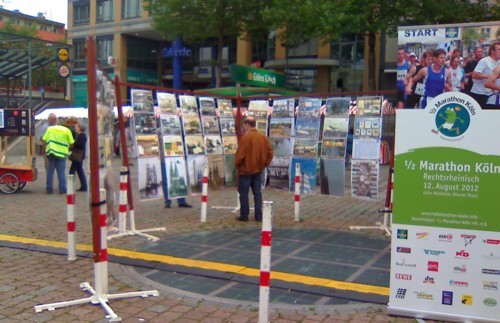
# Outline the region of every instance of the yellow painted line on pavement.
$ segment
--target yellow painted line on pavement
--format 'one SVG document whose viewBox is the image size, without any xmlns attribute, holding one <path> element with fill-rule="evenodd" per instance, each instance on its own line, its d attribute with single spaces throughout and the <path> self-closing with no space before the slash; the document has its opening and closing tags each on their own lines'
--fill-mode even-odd
<svg viewBox="0 0 500 323">
<path fill-rule="evenodd" d="M 158 262 L 172 265 L 176 265 L 240 274 L 253 277 L 260 277 L 260 270 L 243 266 L 235 265 L 206 261 L 181 258 L 169 256 L 112 248 L 108 248 L 108 255 L 112 255 L 127 258 Z M 319 286 L 363 293 L 370 293 L 385 296 L 389 296 L 389 288 L 384 287 L 332 280 L 328 279 L 285 273 L 272 270 L 271 275 L 272 279 L 315 286 Z M 67 243 L 54 241 L 5 235 L 0 234 L 0 241 L 16 242 L 26 244 L 31 244 L 41 246 L 61 248 L 67 248 Z M 77 244 L 77 249 L 81 251 L 92 251 L 93 249 L 91 245 Z"/>
</svg>

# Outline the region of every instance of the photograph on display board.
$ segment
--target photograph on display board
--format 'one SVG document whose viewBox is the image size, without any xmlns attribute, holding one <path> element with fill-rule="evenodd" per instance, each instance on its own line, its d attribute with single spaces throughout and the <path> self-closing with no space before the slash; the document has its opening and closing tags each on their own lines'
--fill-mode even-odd
<svg viewBox="0 0 500 323">
<path fill-rule="evenodd" d="M 345 117 L 349 116 L 350 98 L 328 98 L 326 101 L 326 111 L 325 113 L 326 117 L 331 117 L 333 116 L 338 117 Z"/>
<path fill-rule="evenodd" d="M 269 179 L 269 187 L 274 188 L 285 190 L 289 190 L 290 184 L 289 186 L 290 178 L 290 165 L 292 157 L 290 156 L 277 156 L 275 155 L 268 169 Z"/>
<path fill-rule="evenodd" d="M 207 161 L 206 157 L 204 156 L 191 155 L 187 157 L 187 164 L 189 183 L 190 188 L 192 193 L 201 193 L 202 191 L 203 177 L 203 173 L 204 167 Z"/>
<path fill-rule="evenodd" d="M 182 139 L 182 136 L 163 136 L 164 153 L 166 157 L 173 156 L 184 156 L 184 147 Z"/>
<path fill-rule="evenodd" d="M 273 117 L 271 120 L 270 125 L 269 136 L 271 136 L 290 137 L 294 135 L 294 119 L 292 118 L 277 118 Z"/>
<path fill-rule="evenodd" d="M 160 155 L 159 146 L 158 136 L 156 135 L 138 135 L 136 136 L 137 144 L 137 149 L 139 157 L 151 157 L 158 156 Z"/>
<path fill-rule="evenodd" d="M 354 138 L 372 138 L 377 139 L 381 137 L 381 133 L 382 129 L 381 128 L 382 122 L 381 118 L 366 118 L 355 118 L 354 123 Z"/>
<path fill-rule="evenodd" d="M 321 157 L 328 158 L 342 159 L 345 158 L 346 150 L 346 139 L 342 139 L 339 138 L 335 139 L 324 139 L 322 143 Z"/>
<path fill-rule="evenodd" d="M 207 135 L 219 135 L 220 133 L 218 118 L 214 116 L 203 116 L 202 118 L 202 122 L 204 130 L 204 134 Z"/>
<path fill-rule="evenodd" d="M 164 198 L 163 194 L 162 183 L 161 170 L 161 166 L 159 158 L 155 157 L 156 158 L 140 158 L 137 160 L 138 164 L 137 170 L 138 172 L 138 176 L 139 196 L 141 200 L 157 199 Z"/>
<path fill-rule="evenodd" d="M 263 134 L 267 136 L 267 118 L 263 119 L 262 118 L 260 119 L 256 119 L 256 126 L 257 130 L 258 130 Z"/>
<path fill-rule="evenodd" d="M 221 133 L 223 137 L 226 136 L 235 136 L 236 134 L 236 127 L 235 120 L 232 118 L 220 118 L 220 123 Z"/>
<path fill-rule="evenodd" d="M 216 189 L 220 188 L 224 186 L 224 178 L 225 174 L 224 161 L 224 155 L 211 155 L 207 156 L 209 171 L 209 182 L 208 184 L 210 189 Z"/>
<path fill-rule="evenodd" d="M 161 114 L 170 115 L 177 115 L 177 100 L 175 94 L 158 92 L 157 95 L 158 106 Z"/>
<path fill-rule="evenodd" d="M 235 155 L 230 154 L 228 155 L 224 155 L 224 164 L 225 186 L 228 187 L 234 187 L 236 186 L 237 176 L 237 171 L 235 165 L 234 166 Z"/>
<path fill-rule="evenodd" d="M 294 144 L 294 139 L 293 137 L 289 138 L 281 137 L 270 137 L 269 140 L 273 148 L 275 157 L 276 156 L 290 156 L 293 154 Z"/>
<path fill-rule="evenodd" d="M 188 182 L 187 178 L 186 165 L 184 158 L 180 157 L 171 157 L 169 158 L 165 158 L 165 163 L 168 189 L 167 196 L 170 199 L 175 199 L 180 197 L 184 197 L 188 195 L 188 188 L 187 184 Z"/>
<path fill-rule="evenodd" d="M 378 174 L 379 166 L 377 161 L 356 160 L 354 158 L 351 162 L 351 184 L 352 196 L 355 197 L 369 199 L 378 199 Z"/>
<path fill-rule="evenodd" d="M 294 152 L 293 154 L 297 156 L 308 157 L 317 157 L 318 149 L 318 143 L 317 139 L 303 138 L 295 138 L 294 148 Z"/>
<path fill-rule="evenodd" d="M 325 118 L 323 128 L 323 139 L 328 138 L 346 138 L 347 136 L 349 124 L 349 118 Z"/>
<path fill-rule="evenodd" d="M 185 115 L 184 117 L 183 115 L 184 129 L 185 135 L 202 135 L 202 130 L 200 120 L 198 116 L 196 115 Z"/>
<path fill-rule="evenodd" d="M 316 140 L 319 136 L 320 123 L 320 119 L 306 118 L 308 119 L 297 119 L 296 126 L 296 136 L 299 137 L 316 138 Z"/>
<path fill-rule="evenodd" d="M 201 114 L 203 116 L 216 116 L 216 110 L 215 101 L 213 98 L 201 97 L 199 98 Z"/>
<path fill-rule="evenodd" d="M 207 135 L 206 137 L 205 135 L 205 140 L 206 154 L 209 155 L 219 154 L 223 154 L 223 147 L 221 137 L 218 135 Z"/>
<path fill-rule="evenodd" d="M 136 147 L 136 138 L 135 125 L 134 117 L 132 114 L 132 117 L 128 119 L 128 124 L 133 126 L 129 126 L 125 128 L 125 130 L 127 141 L 127 146 L 128 150 L 129 158 L 136 158 L 138 157 Z M 120 148 L 121 150 L 121 145 Z"/>
<path fill-rule="evenodd" d="M 225 154 L 235 154 L 237 149 L 238 143 L 237 137 L 235 136 L 227 136 L 222 138 L 223 142 L 224 155 Z"/>
<path fill-rule="evenodd" d="M 189 155 L 204 155 L 205 153 L 205 142 L 203 138 L 203 136 L 199 135 L 197 136 L 186 136 L 185 139 L 187 151 L 188 156 Z"/>
<path fill-rule="evenodd" d="M 310 194 L 315 192 L 316 187 L 316 183 L 317 163 L 316 158 L 307 158 L 293 157 L 291 166 L 290 171 L 290 190 L 293 192 L 295 189 L 295 168 L 297 163 L 301 164 L 300 165 L 301 179 L 300 186 L 300 192 L 306 194 Z"/>
<path fill-rule="evenodd" d="M 135 114 L 134 112 L 135 129 L 136 135 L 156 134 L 157 128 L 157 124 L 156 119 L 153 113 L 137 112 Z"/>
<path fill-rule="evenodd" d="M 376 160 L 380 160 L 381 144 L 380 139 L 375 139 L 367 138 L 365 139 L 362 138 L 353 140 L 352 157 L 355 159 Z"/>
<path fill-rule="evenodd" d="M 382 97 L 377 96 L 375 97 L 358 97 L 357 100 L 357 105 L 356 116 L 380 116 L 381 114 L 382 102 Z"/>
<path fill-rule="evenodd" d="M 299 105 L 298 118 L 318 118 L 320 117 L 322 101 L 321 99 L 311 98 L 300 98 L 299 101 Z"/>
<path fill-rule="evenodd" d="M 132 89 L 131 92 L 131 100 L 134 111 L 135 113 L 140 112 L 153 113 L 154 111 L 154 102 L 151 90 L 142 90 Z"/>
<path fill-rule="evenodd" d="M 321 194 L 337 196 L 344 197 L 345 193 L 345 164 L 344 159 L 326 159 L 322 158 L 320 162 L 320 186 Z"/>
<path fill-rule="evenodd" d="M 217 99 L 217 106 L 219 110 L 220 117 L 233 117 L 233 112 L 232 103 L 230 99 Z"/>
<path fill-rule="evenodd" d="M 108 106 L 103 104 L 97 103 L 97 120 L 98 134 L 101 136 L 112 136 L 113 132 L 114 118 L 113 109 Z"/>
<path fill-rule="evenodd" d="M 193 115 L 198 116 L 199 114 L 198 106 L 197 101 L 195 96 L 184 95 L 180 95 L 179 98 L 180 104 L 182 111 L 183 116 Z"/>
<path fill-rule="evenodd" d="M 265 100 L 251 100 L 250 102 L 249 100 L 248 112 L 248 116 L 250 116 L 256 118 L 266 118 L 267 120 L 269 105 L 269 101 Z"/>
<path fill-rule="evenodd" d="M 97 103 L 107 107 L 112 112 L 115 105 L 115 99 L 114 86 L 112 82 L 105 73 L 97 68 L 96 71 L 96 97 Z"/>
<path fill-rule="evenodd" d="M 161 125 L 162 135 L 182 135 L 182 131 L 180 122 L 180 118 L 176 115 L 161 115 L 160 119 Z"/>
<path fill-rule="evenodd" d="M 295 114 L 295 99 L 277 99 L 273 101 L 272 117 L 291 117 L 293 118 Z"/>
</svg>

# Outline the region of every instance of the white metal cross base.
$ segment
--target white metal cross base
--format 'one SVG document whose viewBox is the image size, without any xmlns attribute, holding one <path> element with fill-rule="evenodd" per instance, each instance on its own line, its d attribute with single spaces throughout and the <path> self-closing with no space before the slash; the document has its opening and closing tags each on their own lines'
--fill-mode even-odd
<svg viewBox="0 0 500 323">
<path fill-rule="evenodd" d="M 385 231 L 387 236 L 391 236 L 392 209 L 388 208 L 385 208 L 378 211 L 379 213 L 383 213 L 384 215 L 383 222 L 377 222 L 376 221 L 375 226 L 349 226 L 350 231 L 351 230 L 380 230 Z"/>
<path fill-rule="evenodd" d="M 210 207 L 213 209 L 227 209 L 232 210 L 231 213 L 237 213 L 241 208 L 239 197 L 239 193 L 237 191 L 237 203 L 236 207 L 232 207 L 218 206 L 214 206 Z M 250 208 L 250 211 L 253 211 L 254 209 L 255 208 Z"/>
<path fill-rule="evenodd" d="M 92 296 L 85 298 L 48 304 L 41 305 L 35 306 L 35 310 L 37 313 L 46 310 L 52 311 L 58 308 L 61 308 L 88 303 L 94 304 L 95 305 L 100 304 L 107 313 L 106 318 L 111 322 L 117 322 L 122 320 L 111 308 L 107 303 L 109 300 L 122 298 L 141 297 L 145 298 L 151 296 L 159 296 L 159 292 L 157 290 L 133 292 L 114 294 L 103 294 L 99 296 L 96 292 L 87 281 L 80 284 L 80 288 L 85 291 L 89 292 Z"/>
<path fill-rule="evenodd" d="M 136 230 L 135 226 L 135 222 L 134 211 L 129 211 L 130 225 L 130 230 L 127 230 L 123 232 L 120 232 L 116 234 L 108 235 L 107 238 L 109 240 L 120 237 L 129 236 L 133 236 L 135 235 L 143 237 L 151 241 L 158 241 L 159 239 L 160 238 L 144 233 L 145 232 L 162 231 L 166 231 L 166 227 L 152 228 L 150 229 Z"/>
</svg>

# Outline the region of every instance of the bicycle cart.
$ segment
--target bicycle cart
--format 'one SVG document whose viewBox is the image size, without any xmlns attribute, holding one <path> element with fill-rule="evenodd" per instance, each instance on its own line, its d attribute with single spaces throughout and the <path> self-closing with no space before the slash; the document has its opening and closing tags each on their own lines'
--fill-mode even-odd
<svg viewBox="0 0 500 323">
<path fill-rule="evenodd" d="M 27 182 L 31 182 L 37 179 L 38 172 L 35 164 L 34 151 L 34 126 L 30 109 L 0 109 L 0 192 L 7 194 L 12 194 L 17 192 L 25 187 Z M 25 149 L 21 146 L 25 142 Z"/>
</svg>

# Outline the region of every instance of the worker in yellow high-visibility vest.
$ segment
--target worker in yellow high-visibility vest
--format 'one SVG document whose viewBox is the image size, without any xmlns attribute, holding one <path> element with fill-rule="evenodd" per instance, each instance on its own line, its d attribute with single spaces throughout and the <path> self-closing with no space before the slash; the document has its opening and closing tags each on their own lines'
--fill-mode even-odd
<svg viewBox="0 0 500 323">
<path fill-rule="evenodd" d="M 54 172 L 57 171 L 59 194 L 66 194 L 66 179 L 65 175 L 66 159 L 72 146 L 73 146 L 74 140 L 71 130 L 63 125 L 56 125 L 57 116 L 53 113 L 49 115 L 49 124 L 52 124 L 47 129 L 42 139 L 46 154 L 49 164 L 46 179 L 46 194 L 53 194 L 53 180 Z"/>
</svg>

